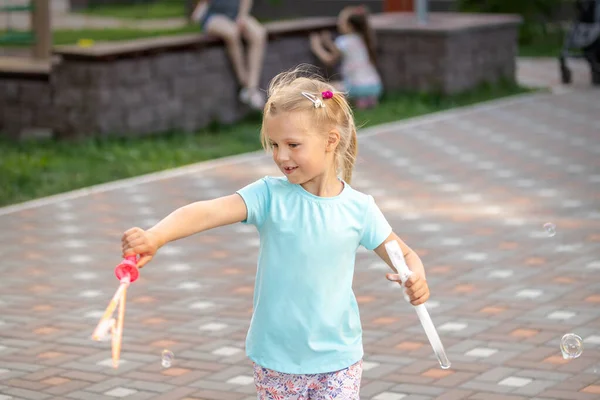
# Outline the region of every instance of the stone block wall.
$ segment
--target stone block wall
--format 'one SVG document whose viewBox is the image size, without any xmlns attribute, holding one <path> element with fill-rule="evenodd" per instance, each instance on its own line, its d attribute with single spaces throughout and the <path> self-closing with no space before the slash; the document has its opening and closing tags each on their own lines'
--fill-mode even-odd
<svg viewBox="0 0 600 400">
<path fill-rule="evenodd" d="M 38 135 L 39 130 L 53 131 L 57 118 L 54 111 L 52 87 L 47 80 L 22 78 L 15 77 L 11 79 L 0 79 L 0 136 L 7 135 L 12 138 L 25 138 Z"/>
<path fill-rule="evenodd" d="M 495 82 L 503 78 L 513 78 L 516 74 L 516 62 L 518 54 L 518 31 L 505 27 L 497 27 L 472 34 L 464 33 L 457 34 L 450 37 L 447 43 L 447 57 L 451 57 L 453 61 L 445 72 L 445 78 L 444 91 L 451 93 L 459 92 L 472 87 L 472 82 Z"/>
<path fill-rule="evenodd" d="M 400 90 L 407 89 L 413 91 L 442 90 L 444 84 L 444 71 L 448 65 L 446 55 L 446 39 L 440 35 L 425 37 L 408 33 L 404 35 L 399 35 L 394 32 L 383 32 L 378 35 L 379 50 L 378 55 L 379 70 L 387 90 Z"/>
<path fill-rule="evenodd" d="M 98 44 L 90 48 L 58 47 L 55 51 L 61 60 L 45 74 L 36 74 L 0 71 L 0 134 L 14 138 L 26 137 L 33 131 L 45 130 L 60 138 L 95 136 L 140 136 L 172 131 L 193 132 L 213 122 L 234 123 L 251 111 L 239 102 L 234 73 L 222 43 L 218 40 L 200 35 L 184 35 L 175 37 L 144 39 L 122 43 Z M 379 67 L 386 91 L 406 90 L 456 92 L 471 88 L 484 81 L 494 81 L 501 77 L 514 79 L 518 20 L 513 17 L 468 16 L 445 14 L 435 16 L 427 27 L 417 26 L 413 14 L 384 14 L 372 16 L 378 39 Z M 335 30 L 335 18 L 314 18 L 299 21 L 268 23 L 269 39 L 260 86 L 264 89 L 275 74 L 303 63 L 318 64 L 310 49 L 308 36 L 311 31 Z"/>
<path fill-rule="evenodd" d="M 272 0 L 254 0 L 253 10 L 253 14 L 260 18 L 267 19 L 274 19 L 293 18 L 317 16 L 337 16 L 344 7 L 357 4 L 357 0 L 280 0 L 274 5 Z M 458 0 L 428 0 L 428 7 L 429 11 L 436 12 L 456 10 Z M 384 11 L 384 0 L 362 0 L 358 3 L 365 5 L 372 13 L 380 13 Z"/>
<path fill-rule="evenodd" d="M 243 117 L 250 111 L 238 101 L 238 90 L 233 70 L 223 46 L 213 46 L 192 50 L 154 54 L 138 58 L 101 62 L 87 60 L 63 62 L 53 70 L 51 85 L 61 89 L 55 93 L 54 100 L 55 111 L 65 116 L 56 127 L 57 134 L 62 136 L 115 135 L 143 135 L 169 131 L 192 132 L 214 121 L 226 124 L 233 123 Z M 291 36 L 274 40 L 269 43 L 261 81 L 261 88 L 266 88 L 270 79 L 282 70 L 291 68 L 303 62 L 316 62 L 309 50 L 307 36 L 295 37 Z"/>
<path fill-rule="evenodd" d="M 110 62 L 96 62 L 88 60 L 76 60 L 62 63 L 53 71 L 52 85 L 61 89 L 55 95 L 55 110 L 65 116 L 56 127 L 57 133 L 62 136 L 115 135 L 143 135 L 174 130 L 190 131 L 206 125 L 213 119 L 225 123 L 241 118 L 241 110 L 235 97 L 236 89 L 223 47 L 218 46 L 191 52 L 158 53 L 141 58 L 120 59 Z"/>
<path fill-rule="evenodd" d="M 386 89 L 396 90 L 437 91 L 452 94 L 472 88 L 478 82 L 496 82 L 501 78 L 514 79 L 516 72 L 516 60 L 518 52 L 517 37 L 518 33 L 515 27 L 499 25 L 471 31 L 444 31 L 423 33 L 410 31 L 401 35 L 395 30 L 384 30 L 378 33 L 379 48 L 378 57 L 379 67 Z"/>
</svg>

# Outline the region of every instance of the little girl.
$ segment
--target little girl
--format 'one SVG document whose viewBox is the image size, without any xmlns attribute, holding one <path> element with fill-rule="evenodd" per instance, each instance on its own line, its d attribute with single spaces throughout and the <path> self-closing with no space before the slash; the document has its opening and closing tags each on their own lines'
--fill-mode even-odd
<svg viewBox="0 0 600 400">
<path fill-rule="evenodd" d="M 378 104 L 378 99 L 382 93 L 382 82 L 376 67 L 376 56 L 374 35 L 370 26 L 367 11 L 363 6 L 357 7 L 345 7 L 338 16 L 338 30 L 340 34 L 333 42 L 329 31 L 324 31 L 320 34 L 313 33 L 310 38 L 312 51 L 325 65 L 332 66 L 341 60 L 341 72 L 343 79 L 343 89 L 355 102 L 357 107 L 361 109 L 374 107 Z"/>
<path fill-rule="evenodd" d="M 254 309 L 246 341 L 246 354 L 253 361 L 255 382 L 259 399 L 359 399 L 363 351 L 361 324 L 357 302 L 352 287 L 356 251 L 360 245 L 373 251 L 394 269 L 385 249 L 384 243 L 394 240 L 399 242 L 409 267 L 414 273 L 406 284 L 406 291 L 413 305 L 424 303 L 430 297 L 421 260 L 394 232 L 372 197 L 356 190 L 350 185 L 357 148 L 356 128 L 351 110 L 344 96 L 318 78 L 301 76 L 302 70 L 280 73 L 270 84 L 260 138 L 284 176 L 262 178 L 228 196 L 190 204 L 176 210 L 149 230 L 131 228 L 124 233 L 122 243 L 123 255 L 140 255 L 138 266 L 143 268 L 166 243 L 217 227 L 241 222 L 255 226 L 261 236 L 253 303 Z M 387 274 L 387 280 L 400 282 L 398 274 Z"/>
</svg>

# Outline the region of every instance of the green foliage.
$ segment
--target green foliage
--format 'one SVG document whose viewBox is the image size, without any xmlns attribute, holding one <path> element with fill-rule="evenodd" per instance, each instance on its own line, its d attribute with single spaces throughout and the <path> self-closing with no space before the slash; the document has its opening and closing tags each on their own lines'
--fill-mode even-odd
<svg viewBox="0 0 600 400">
<path fill-rule="evenodd" d="M 546 35 L 559 7 L 563 1 L 561 0 L 459 0 L 459 10 L 469 12 L 516 14 L 522 15 L 523 23 L 520 29 L 520 44 L 530 44 L 539 38 L 540 35 Z"/>
<path fill-rule="evenodd" d="M 459 0 L 459 7 L 464 11 L 484 12 L 495 13 L 516 13 L 528 17 L 533 17 L 540 15 L 548 17 L 553 15 L 558 6 L 562 3 L 562 0 L 481 0 Z"/>
</svg>

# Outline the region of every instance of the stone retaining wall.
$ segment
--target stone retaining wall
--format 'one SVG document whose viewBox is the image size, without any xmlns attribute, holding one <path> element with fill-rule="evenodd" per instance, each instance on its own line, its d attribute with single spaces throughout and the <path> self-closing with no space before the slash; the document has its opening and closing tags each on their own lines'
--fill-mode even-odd
<svg viewBox="0 0 600 400">
<path fill-rule="evenodd" d="M 121 43 L 98 44 L 90 48 L 79 48 L 75 46 L 58 47 L 54 50 L 61 60 L 46 73 L 26 71 L 0 71 L 0 132 L 12 138 L 20 138 L 45 130 L 58 137 L 124 135 L 145 135 L 171 131 L 195 131 L 214 121 L 232 124 L 250 111 L 239 103 L 233 71 L 221 41 L 200 35 L 182 35 L 177 37 L 144 39 Z M 494 81 L 500 78 L 514 79 L 517 48 L 517 30 L 519 19 L 515 17 L 435 13 L 426 27 L 416 24 L 413 14 L 377 14 L 373 18 L 379 41 L 379 65 L 386 90 L 437 90 L 452 93 L 471 88 L 484 81 Z M 268 23 L 269 41 L 261 82 L 262 89 L 274 75 L 302 63 L 318 63 L 309 48 L 308 34 L 314 30 L 335 29 L 335 18 L 312 18 L 299 21 Z"/>
<path fill-rule="evenodd" d="M 53 71 L 52 84 L 62 89 L 56 93 L 55 102 L 58 112 L 65 115 L 57 127 L 57 132 L 67 135 L 106 135 L 110 134 L 141 135 L 173 130 L 190 132 L 205 126 L 214 121 L 227 124 L 240 119 L 250 111 L 237 100 L 239 90 L 234 78 L 234 73 L 223 45 L 208 45 L 199 49 L 155 54 L 106 62 L 99 62 L 88 60 L 74 60 L 62 63 Z M 269 79 L 282 70 L 291 68 L 301 63 L 315 61 L 309 51 L 307 37 L 294 35 L 270 41 L 261 82 L 262 89 L 266 87 Z"/>
<path fill-rule="evenodd" d="M 0 79 L 0 136 L 7 135 L 11 137 L 23 138 L 35 135 L 41 129 L 51 134 L 56 126 L 52 87 L 47 80 L 21 79 Z"/>
<path fill-rule="evenodd" d="M 455 93 L 473 88 L 478 82 L 495 82 L 502 78 L 514 79 L 516 75 L 516 61 L 518 54 L 518 32 L 515 25 L 494 24 L 486 25 L 475 24 L 472 16 L 457 13 L 453 21 L 443 18 L 447 15 L 433 14 L 430 23 L 439 27 L 426 30 L 411 23 L 408 17 L 399 24 L 397 20 L 378 28 L 379 56 L 379 67 L 387 90 L 406 90 L 425 91 L 438 90 L 444 93 Z M 464 26 L 460 29 L 452 29 L 455 24 Z"/>
</svg>

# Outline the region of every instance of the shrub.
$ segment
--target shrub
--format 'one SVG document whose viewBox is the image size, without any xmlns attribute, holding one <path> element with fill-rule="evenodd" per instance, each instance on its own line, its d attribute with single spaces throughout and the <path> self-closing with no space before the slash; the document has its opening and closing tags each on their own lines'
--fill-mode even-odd
<svg viewBox="0 0 600 400">
<path fill-rule="evenodd" d="M 459 0 L 459 7 L 460 11 L 490 13 L 499 13 L 518 14 L 522 16 L 523 20 L 520 30 L 520 44 L 530 44 L 541 34 L 546 35 L 548 31 L 548 26 L 554 19 L 556 12 L 564 0 Z"/>
</svg>

